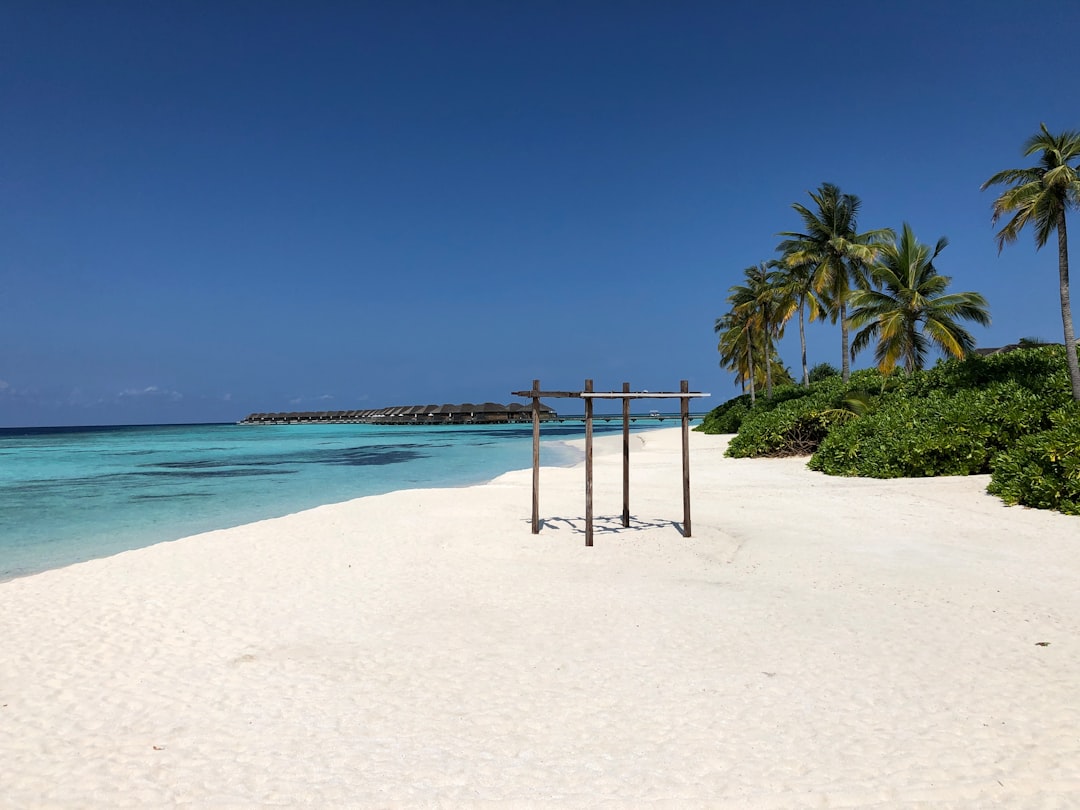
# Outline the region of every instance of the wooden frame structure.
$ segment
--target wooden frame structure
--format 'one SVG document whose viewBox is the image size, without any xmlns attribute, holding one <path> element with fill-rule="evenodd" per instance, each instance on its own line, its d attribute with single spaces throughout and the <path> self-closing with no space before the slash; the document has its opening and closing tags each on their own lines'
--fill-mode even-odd
<svg viewBox="0 0 1080 810">
<path fill-rule="evenodd" d="M 593 407 L 595 399 L 622 399 L 623 449 L 623 498 L 622 527 L 629 527 L 630 516 L 629 505 L 629 404 L 632 399 L 665 399 L 679 398 L 680 404 L 682 447 L 683 537 L 691 537 L 689 458 L 689 400 L 693 398 L 708 397 L 708 393 L 690 392 L 688 380 L 681 380 L 679 392 L 631 392 L 629 383 L 623 382 L 621 392 L 594 392 L 592 379 L 586 379 L 582 391 L 542 391 L 539 380 L 533 380 L 532 390 L 512 392 L 513 396 L 530 398 L 532 402 L 533 428 L 532 505 L 532 534 L 539 534 L 540 404 L 541 398 L 577 398 L 585 400 L 585 454 L 586 546 L 593 547 Z"/>
</svg>

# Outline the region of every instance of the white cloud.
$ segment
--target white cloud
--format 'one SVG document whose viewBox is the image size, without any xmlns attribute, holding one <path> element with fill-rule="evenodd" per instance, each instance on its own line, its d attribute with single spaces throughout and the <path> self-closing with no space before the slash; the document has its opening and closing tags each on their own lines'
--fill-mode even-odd
<svg viewBox="0 0 1080 810">
<path fill-rule="evenodd" d="M 143 397 L 155 397 L 166 398 L 172 401 L 180 401 L 184 396 L 179 392 L 151 385 L 141 389 L 126 389 L 117 395 L 119 399 Z"/>
<path fill-rule="evenodd" d="M 7 399 L 14 399 L 21 400 L 25 402 L 37 400 L 39 392 L 35 389 L 22 389 L 14 387 L 7 380 L 0 380 L 0 397 Z"/>
<path fill-rule="evenodd" d="M 293 398 L 288 401 L 290 405 L 300 405 L 306 402 L 322 402 L 335 399 L 334 395 L 326 394 L 316 396 L 301 396 Z"/>
</svg>

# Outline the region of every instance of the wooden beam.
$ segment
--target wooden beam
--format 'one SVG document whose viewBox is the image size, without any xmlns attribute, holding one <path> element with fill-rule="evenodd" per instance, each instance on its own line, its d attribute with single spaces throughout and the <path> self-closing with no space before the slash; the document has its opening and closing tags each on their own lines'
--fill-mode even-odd
<svg viewBox="0 0 1080 810">
<path fill-rule="evenodd" d="M 708 397 L 712 395 L 705 392 L 633 392 L 612 391 L 608 392 L 566 391 L 544 391 L 537 389 L 511 392 L 511 396 L 527 398 L 543 398 L 620 399 L 624 398 L 637 399 L 651 399 L 680 398 L 687 396 L 693 398 Z"/>
<path fill-rule="evenodd" d="M 581 398 L 581 392 L 573 391 L 543 391 L 536 388 L 531 390 L 511 392 L 511 396 L 530 398 Z"/>
<path fill-rule="evenodd" d="M 579 394 L 573 395 L 584 399 L 621 399 L 625 398 L 636 399 L 691 398 L 710 397 L 710 393 L 698 392 L 591 392 L 584 391 Z"/>
</svg>

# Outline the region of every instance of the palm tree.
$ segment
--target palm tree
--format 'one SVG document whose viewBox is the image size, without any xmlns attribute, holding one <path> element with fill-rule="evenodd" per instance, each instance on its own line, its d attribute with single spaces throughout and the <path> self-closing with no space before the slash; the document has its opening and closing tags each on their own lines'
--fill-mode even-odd
<svg viewBox="0 0 1080 810">
<path fill-rule="evenodd" d="M 790 312 L 790 307 L 783 294 L 780 273 L 769 269 L 769 263 L 762 262 L 744 270 L 746 284 L 731 286 L 728 301 L 732 306 L 735 313 L 746 316 L 752 324 L 752 331 L 760 338 L 761 346 L 760 360 L 765 373 L 766 397 L 771 399 L 773 390 L 772 361 L 775 352 L 773 340 L 783 336 L 784 323 Z M 751 345 L 755 341 L 751 335 Z"/>
<path fill-rule="evenodd" d="M 750 384 L 751 407 L 756 403 L 755 380 L 751 339 L 750 316 L 746 313 L 737 313 L 733 311 L 715 320 L 714 330 L 719 337 L 718 346 L 721 367 L 734 371 L 736 375 L 736 380 L 745 392 L 748 380 Z"/>
<path fill-rule="evenodd" d="M 1080 401 L 1080 369 L 1070 303 L 1066 211 L 1080 204 L 1080 178 L 1076 164 L 1080 159 L 1080 132 L 1066 131 L 1053 136 L 1043 122 L 1039 132 L 1029 138 L 1024 147 L 1024 156 L 1039 154 L 1039 165 L 1029 168 L 1009 169 L 996 173 L 982 185 L 983 190 L 993 185 L 1004 184 L 1010 186 L 994 201 L 992 221 L 995 225 L 1003 216 L 1012 215 L 996 236 L 1000 254 L 1004 245 L 1014 243 L 1026 224 L 1033 223 L 1036 248 L 1041 249 L 1056 230 L 1058 247 L 1059 291 L 1067 361 L 1074 400 Z"/>
<path fill-rule="evenodd" d="M 821 315 L 822 308 L 814 293 L 814 265 L 808 261 L 797 262 L 790 259 L 791 254 L 787 254 L 775 264 L 780 268 L 782 276 L 781 287 L 793 308 L 798 311 L 803 386 L 808 388 L 810 384 L 810 376 L 807 361 L 805 330 L 805 321 L 808 313 L 811 323 Z"/>
<path fill-rule="evenodd" d="M 761 360 L 765 353 L 761 332 L 746 328 L 748 316 L 730 312 L 716 320 L 714 330 L 718 336 L 718 346 L 721 367 L 735 372 L 737 382 L 746 394 L 748 385 L 752 407 L 756 401 L 756 391 L 764 387 L 766 374 L 771 375 L 774 383 L 780 381 L 786 384 L 793 381 L 774 351 L 767 365 Z"/>
<path fill-rule="evenodd" d="M 786 238 L 778 248 L 791 265 L 810 264 L 814 269 L 814 289 L 833 323 L 840 320 L 842 349 L 842 378 L 846 382 L 850 375 L 848 344 L 847 300 L 850 293 L 852 280 L 858 277 L 862 269 L 876 258 L 878 244 L 895 237 L 889 228 L 857 233 L 857 218 L 861 202 L 857 196 L 841 193 L 838 187 L 824 182 L 816 193 L 809 192 L 817 210 L 812 210 L 798 203 L 791 205 L 803 219 L 804 232 L 783 232 L 779 235 Z"/>
<path fill-rule="evenodd" d="M 974 349 L 975 339 L 957 322 L 964 319 L 984 326 L 989 324 L 988 304 L 982 295 L 972 292 L 945 294 L 951 278 L 938 273 L 933 262 L 949 242 L 945 237 L 940 238 L 931 253 L 929 246 L 919 243 L 909 225 L 904 223 L 900 238 L 881 247 L 878 261 L 869 268 L 871 279 L 877 288 L 858 289 L 852 292 L 850 322 L 853 327 L 863 327 L 856 335 L 852 344 L 853 356 L 876 338 L 875 358 L 882 373 L 889 374 L 900 360 L 908 372 L 923 368 L 930 345 L 958 359 Z"/>
</svg>

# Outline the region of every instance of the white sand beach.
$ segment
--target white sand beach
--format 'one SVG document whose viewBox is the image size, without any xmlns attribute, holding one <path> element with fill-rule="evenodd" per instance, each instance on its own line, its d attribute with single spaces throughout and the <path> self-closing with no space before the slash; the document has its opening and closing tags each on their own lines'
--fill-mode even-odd
<svg viewBox="0 0 1080 810">
<path fill-rule="evenodd" d="M 885 481 L 833 478 L 806 470 L 805 459 L 735 460 L 723 457 L 726 438 L 691 434 L 693 538 L 681 536 L 679 430 L 665 429 L 632 437 L 631 529 L 621 529 L 620 437 L 598 439 L 595 548 L 583 546 L 584 487 L 582 469 L 544 469 L 541 482 L 542 533 L 530 534 L 530 472 L 513 472 L 481 487 L 392 493 L 177 541 L 0 584 L 0 807 L 296 807 L 1080 808 L 1080 518 L 1004 506 L 985 492 L 986 477 Z"/>
</svg>

